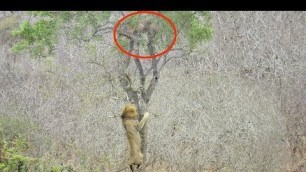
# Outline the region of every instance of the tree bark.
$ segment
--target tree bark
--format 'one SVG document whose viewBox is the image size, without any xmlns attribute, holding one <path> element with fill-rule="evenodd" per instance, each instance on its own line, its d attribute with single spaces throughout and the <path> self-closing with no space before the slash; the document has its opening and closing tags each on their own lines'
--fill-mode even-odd
<svg viewBox="0 0 306 172">
<path fill-rule="evenodd" d="M 143 163 L 142 163 L 140 171 L 143 172 L 145 171 L 147 155 L 147 142 L 148 126 L 148 122 L 146 122 L 144 126 L 140 132 L 141 140 L 141 151 L 143 155 Z M 139 116 L 139 120 L 141 120 L 143 118 L 144 114 L 147 110 L 147 105 L 143 100 L 139 102 L 139 107 L 138 105 L 139 110 L 138 110 L 140 115 Z"/>
<path fill-rule="evenodd" d="M 127 69 L 130 63 L 130 59 L 128 56 L 123 62 L 123 67 L 121 73 L 121 84 L 124 90 L 127 94 L 130 102 L 135 104 L 138 108 L 139 118 L 140 121 L 143 118 L 144 114 L 147 110 L 147 105 L 158 83 L 159 79 L 159 74 L 160 70 L 158 68 L 158 64 L 161 59 L 152 59 L 151 69 L 148 72 L 152 69 L 152 74 L 153 76 L 148 87 L 145 89 L 146 78 L 148 73 L 145 75 L 144 69 L 140 60 L 138 59 L 134 59 L 135 64 L 139 73 L 140 85 L 139 83 L 138 88 L 132 88 L 132 82 L 131 78 L 127 73 Z M 146 123 L 140 132 L 141 140 L 141 151 L 143 155 L 143 163 L 140 170 L 142 172 L 144 172 L 146 167 L 147 153 L 147 146 L 148 124 Z M 153 40 L 157 32 L 149 25 L 147 29 L 143 30 L 143 34 L 146 32 L 148 37 L 147 50 L 150 55 L 154 55 L 155 48 L 153 45 Z M 126 34 L 123 32 L 119 32 L 119 34 L 126 37 L 130 39 L 129 52 L 135 52 L 135 54 L 139 54 L 139 40 L 137 40 L 136 35 Z"/>
</svg>

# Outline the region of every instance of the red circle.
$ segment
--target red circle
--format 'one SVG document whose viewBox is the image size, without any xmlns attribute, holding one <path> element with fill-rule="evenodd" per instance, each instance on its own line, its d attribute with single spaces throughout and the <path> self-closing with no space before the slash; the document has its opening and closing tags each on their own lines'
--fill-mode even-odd
<svg viewBox="0 0 306 172">
<path fill-rule="evenodd" d="M 170 19 L 164 15 L 158 12 L 152 11 L 135 11 L 137 12 L 133 12 L 127 15 L 122 18 L 115 24 L 113 32 L 113 37 L 115 44 L 119 50 L 123 52 L 125 54 L 135 58 L 143 58 L 141 59 L 147 58 L 145 59 L 152 58 L 156 58 L 156 57 L 164 55 L 166 53 L 171 50 L 176 42 L 177 38 L 177 31 L 175 26 L 171 19 Z M 130 52 L 126 50 L 119 44 L 117 39 L 116 37 L 116 33 L 119 26 L 124 20 L 134 15 L 141 14 L 143 14 L 141 13 L 155 15 L 167 21 L 170 25 L 174 33 L 174 36 L 172 41 L 168 47 L 168 48 L 163 51 L 160 53 L 153 55 L 147 56 L 143 56 L 135 54 L 133 54 Z"/>
</svg>

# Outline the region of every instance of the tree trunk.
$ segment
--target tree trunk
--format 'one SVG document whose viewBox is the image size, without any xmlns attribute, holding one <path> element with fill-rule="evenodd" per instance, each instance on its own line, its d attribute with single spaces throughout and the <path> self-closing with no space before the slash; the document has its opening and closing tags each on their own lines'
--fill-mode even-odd
<svg viewBox="0 0 306 172">
<path fill-rule="evenodd" d="M 155 59 L 152 59 L 152 63 L 151 67 L 153 76 L 147 89 L 145 89 L 145 86 L 147 74 L 145 74 L 144 69 L 140 60 L 135 58 L 134 61 L 138 70 L 140 78 L 140 83 L 137 89 L 132 88 L 132 82 L 131 78 L 127 73 L 127 69 L 130 63 L 130 59 L 131 58 L 127 57 L 123 59 L 123 68 L 121 68 L 121 84 L 124 90 L 127 94 L 130 101 L 135 104 L 138 108 L 139 120 L 143 119 L 144 114 L 147 110 L 147 105 L 156 86 L 158 84 L 159 76 L 158 64 L 159 60 Z M 143 162 L 139 171 L 144 172 L 146 167 L 147 151 L 147 140 L 148 126 L 146 123 L 140 132 L 141 142 L 141 151 L 143 155 Z M 153 42 L 156 32 L 150 23 L 145 30 L 144 28 L 141 32 L 145 33 L 146 31 L 148 37 L 148 41 L 147 45 L 148 51 L 150 55 L 154 55 L 154 49 Z M 128 37 L 130 40 L 129 51 L 139 55 L 139 40 L 136 39 L 135 36 L 132 37 L 122 32 L 121 35 Z"/>
<path fill-rule="evenodd" d="M 143 154 L 143 161 L 142 166 L 140 170 L 141 172 L 145 172 L 146 165 L 146 161 L 147 157 L 146 159 L 147 155 L 146 157 L 147 153 L 147 140 L 148 126 L 146 123 L 145 125 L 141 131 L 140 130 L 141 140 L 142 138 L 141 146 L 141 150 Z"/>
<path fill-rule="evenodd" d="M 148 128 L 147 121 L 144 126 L 140 132 L 141 140 L 141 151 L 143 155 L 143 162 L 141 166 L 140 172 L 145 172 L 147 155 L 147 138 Z M 147 110 L 147 104 L 141 99 L 143 98 L 138 98 L 143 101 L 139 101 L 138 109 L 139 113 L 139 120 L 141 120 L 143 118 L 144 114 Z"/>
</svg>

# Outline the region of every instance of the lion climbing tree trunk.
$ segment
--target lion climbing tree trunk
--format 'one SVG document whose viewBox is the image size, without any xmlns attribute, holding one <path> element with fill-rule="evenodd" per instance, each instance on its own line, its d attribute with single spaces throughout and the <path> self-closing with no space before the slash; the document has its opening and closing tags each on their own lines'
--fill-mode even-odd
<svg viewBox="0 0 306 172">
<path fill-rule="evenodd" d="M 145 89 L 145 84 L 146 78 L 143 73 L 143 69 L 141 63 L 138 59 L 134 59 L 134 60 L 137 65 L 138 63 L 137 68 L 140 74 L 140 85 L 138 85 L 136 90 L 133 86 L 133 83 L 131 77 L 127 73 L 123 73 L 121 79 L 121 84 L 123 88 L 127 95 L 129 102 L 136 104 L 138 110 L 139 118 L 140 119 L 142 119 L 144 114 L 147 110 L 147 103 L 148 103 L 155 88 L 158 83 L 159 77 L 159 72 L 156 68 L 153 73 L 153 77 L 150 82 L 149 86 Z M 147 142 L 148 128 L 148 124 L 146 123 L 144 127 L 140 130 L 141 142 L 141 151 L 143 155 L 143 163 L 141 166 L 141 171 L 144 171 L 147 157 Z M 154 59 L 152 65 L 157 67 L 156 62 Z"/>
<path fill-rule="evenodd" d="M 128 101 L 135 104 L 137 106 L 139 115 L 139 119 L 142 119 L 144 114 L 147 110 L 147 105 L 150 100 L 153 93 L 157 85 L 159 80 L 160 72 L 163 68 L 167 62 L 169 62 L 171 58 L 167 58 L 168 53 L 162 57 L 150 59 L 143 60 L 136 58 L 131 58 L 127 56 L 122 56 L 122 62 L 120 65 L 120 79 L 121 85 L 127 95 Z M 150 25 L 147 25 L 146 29 L 138 30 L 138 33 L 143 31 L 143 34 L 147 34 L 146 52 L 153 56 L 155 48 L 153 44 L 153 40 L 156 34 L 156 30 Z M 131 35 L 131 33 L 127 33 L 123 30 L 118 30 L 119 36 L 127 37 L 129 44 L 129 51 L 135 54 L 139 54 L 139 41 L 141 40 L 137 39 L 137 35 Z M 140 171 L 145 171 L 147 155 L 147 146 L 148 124 L 146 124 L 140 132 L 141 140 L 141 151 L 143 155 L 143 163 Z M 137 71 L 137 75 L 131 75 L 131 70 L 133 70 L 131 66 L 135 66 Z M 150 64 L 149 68 L 145 68 L 144 65 Z M 131 61 L 134 61 L 135 65 L 131 65 Z M 150 79 L 147 77 L 150 76 Z"/>
<path fill-rule="evenodd" d="M 159 72 L 157 68 L 157 63 L 159 62 L 155 59 L 152 60 L 153 77 L 149 83 L 149 87 L 145 88 L 146 78 L 148 75 L 143 72 L 143 68 L 141 63 L 139 59 L 134 59 L 135 64 L 136 62 L 137 69 L 139 72 L 140 76 L 139 81 L 140 79 L 139 85 L 135 86 L 133 83 L 132 77 L 125 72 L 124 71 L 128 68 L 124 68 L 122 72 L 121 79 L 120 79 L 122 87 L 126 93 L 128 98 L 128 101 L 135 104 L 138 107 L 139 119 L 142 119 L 144 114 L 147 110 L 147 104 L 151 98 L 152 94 L 155 89 L 159 79 Z M 144 156 L 143 163 L 141 166 L 141 171 L 144 171 L 147 157 L 147 142 L 148 128 L 148 124 L 146 124 L 140 132 L 141 140 L 141 150 Z M 130 62 L 130 61 L 129 57 L 125 58 L 125 66 L 128 67 Z"/>
</svg>

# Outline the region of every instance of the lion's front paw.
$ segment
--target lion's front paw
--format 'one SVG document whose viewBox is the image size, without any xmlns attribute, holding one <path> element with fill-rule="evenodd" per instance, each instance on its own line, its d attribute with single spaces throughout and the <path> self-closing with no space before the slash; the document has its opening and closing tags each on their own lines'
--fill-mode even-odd
<svg viewBox="0 0 306 172">
<path fill-rule="evenodd" d="M 145 113 L 144 114 L 144 118 L 148 118 L 149 117 L 149 113 L 147 112 Z"/>
</svg>

